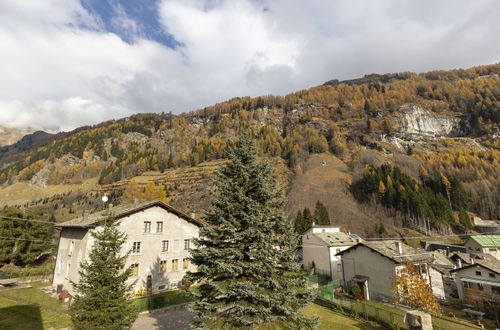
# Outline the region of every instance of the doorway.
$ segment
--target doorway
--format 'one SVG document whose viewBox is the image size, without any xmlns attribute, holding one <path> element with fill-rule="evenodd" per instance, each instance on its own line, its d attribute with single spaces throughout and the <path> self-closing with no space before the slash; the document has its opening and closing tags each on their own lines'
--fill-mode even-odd
<svg viewBox="0 0 500 330">
<path fill-rule="evenodd" d="M 146 287 L 147 295 L 151 295 L 152 293 L 152 276 L 150 275 L 147 276 L 147 280 Z"/>
</svg>

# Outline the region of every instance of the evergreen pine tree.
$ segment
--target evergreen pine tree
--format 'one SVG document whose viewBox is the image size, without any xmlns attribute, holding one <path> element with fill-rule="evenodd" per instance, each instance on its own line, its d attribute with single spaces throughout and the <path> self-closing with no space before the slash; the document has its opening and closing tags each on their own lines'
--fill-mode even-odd
<svg viewBox="0 0 500 330">
<path fill-rule="evenodd" d="M 303 218 L 304 228 L 304 232 L 311 228 L 313 226 L 314 218 L 309 208 L 305 207 L 307 208 L 304 208 L 302 216 Z"/>
<path fill-rule="evenodd" d="M 80 279 L 78 283 L 72 282 L 76 294 L 70 307 L 70 312 L 76 329 L 126 329 L 131 327 L 137 316 L 137 312 L 128 300 L 132 285 L 128 280 L 131 274 L 131 269 L 124 267 L 129 253 L 122 255 L 121 250 L 127 236 L 120 232 L 116 221 L 110 217 L 102 223 L 102 229 L 92 232 L 94 243 L 90 251 L 88 260 L 83 261 L 80 265 Z"/>
<path fill-rule="evenodd" d="M 200 326 L 207 328 L 249 327 L 266 322 L 274 322 L 275 327 L 302 328 L 312 328 L 317 320 L 301 314 L 300 310 L 306 306 L 313 298 L 312 292 L 307 289 L 305 277 L 295 259 L 295 250 L 299 241 L 297 236 L 293 231 L 293 224 L 287 220 L 281 209 L 284 203 L 280 192 L 276 186 L 270 166 L 264 162 L 257 162 L 257 151 L 249 136 L 243 133 L 234 146 L 228 144 L 227 155 L 230 161 L 219 169 L 215 183 L 213 206 L 204 216 L 209 225 L 201 229 L 199 238 L 194 240 L 196 248 L 191 251 L 192 261 L 197 267 L 197 272 L 188 274 L 190 281 L 199 281 L 200 285 L 195 294 L 197 300 L 190 306 L 200 319 Z"/>
<path fill-rule="evenodd" d="M 319 225 L 326 225 L 326 226 L 330 225 L 330 219 L 329 214 L 325 206 L 318 200 L 316 203 L 314 213 L 314 219 L 316 224 Z"/>
<path fill-rule="evenodd" d="M 299 210 L 295 219 L 294 226 L 295 233 L 301 235 L 308 229 L 304 229 L 304 220 L 302 214 L 303 213 Z"/>
</svg>

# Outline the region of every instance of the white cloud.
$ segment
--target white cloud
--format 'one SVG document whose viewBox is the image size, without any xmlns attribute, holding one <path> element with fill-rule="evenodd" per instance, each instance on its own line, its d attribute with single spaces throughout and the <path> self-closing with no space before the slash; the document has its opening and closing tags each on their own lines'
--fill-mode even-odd
<svg viewBox="0 0 500 330">
<path fill-rule="evenodd" d="M 114 27 L 120 26 L 133 43 L 126 43 L 115 34 L 104 32 L 101 20 L 91 15 L 75 0 L 3 0 L 0 6 L 0 126 L 30 126 L 50 130 L 68 129 L 138 112 L 185 111 L 212 104 L 235 96 L 285 93 L 319 84 L 332 78 L 347 79 L 374 72 L 422 71 L 487 64 L 499 61 L 500 45 L 495 42 L 500 31 L 496 15 L 500 10 L 500 2 L 494 0 L 466 1 L 411 1 L 395 0 L 354 2 L 350 1 L 250 0 L 162 0 L 157 8 L 161 26 L 181 44 L 174 49 L 143 38 L 140 33 L 142 22 L 136 22 L 119 6 L 115 8 Z"/>
</svg>

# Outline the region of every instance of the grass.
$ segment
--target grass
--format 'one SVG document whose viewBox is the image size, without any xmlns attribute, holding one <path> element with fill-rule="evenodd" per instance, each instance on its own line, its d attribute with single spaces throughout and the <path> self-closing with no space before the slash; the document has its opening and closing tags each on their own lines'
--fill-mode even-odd
<svg viewBox="0 0 500 330">
<path fill-rule="evenodd" d="M 33 283 L 33 287 L 24 289 L 4 290 L 0 291 L 0 329 L 28 329 L 61 328 L 72 326 L 71 320 L 64 306 L 58 300 L 47 295 L 38 288 L 47 284 Z"/>
<path fill-rule="evenodd" d="M 405 312 L 399 309 L 369 301 L 363 301 L 353 305 L 354 310 L 360 313 L 366 312 L 369 315 L 386 322 L 388 324 L 397 324 L 401 326 L 405 326 L 403 319 L 404 319 Z M 477 329 L 477 327 L 471 324 L 444 316 L 433 316 L 432 319 L 433 325 L 441 329 L 468 330 L 473 329 Z"/>
<path fill-rule="evenodd" d="M 331 310 L 325 307 L 315 304 L 311 304 L 303 310 L 304 314 L 312 316 L 320 317 L 320 322 L 318 326 L 318 330 L 337 329 L 383 329 L 383 327 L 378 326 L 366 321 L 359 320 L 351 318 Z"/>
</svg>

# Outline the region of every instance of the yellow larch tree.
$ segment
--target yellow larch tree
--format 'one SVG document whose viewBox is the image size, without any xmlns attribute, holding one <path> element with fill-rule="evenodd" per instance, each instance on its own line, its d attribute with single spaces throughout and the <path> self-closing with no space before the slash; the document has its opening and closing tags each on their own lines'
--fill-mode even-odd
<svg viewBox="0 0 500 330">
<path fill-rule="evenodd" d="M 417 266 L 409 262 L 408 261 L 397 274 L 392 284 L 391 290 L 396 298 L 397 302 L 408 306 L 414 308 L 436 314 L 440 314 L 440 308 L 438 303 L 432 292 L 431 288 L 422 275 L 421 275 Z"/>
</svg>

